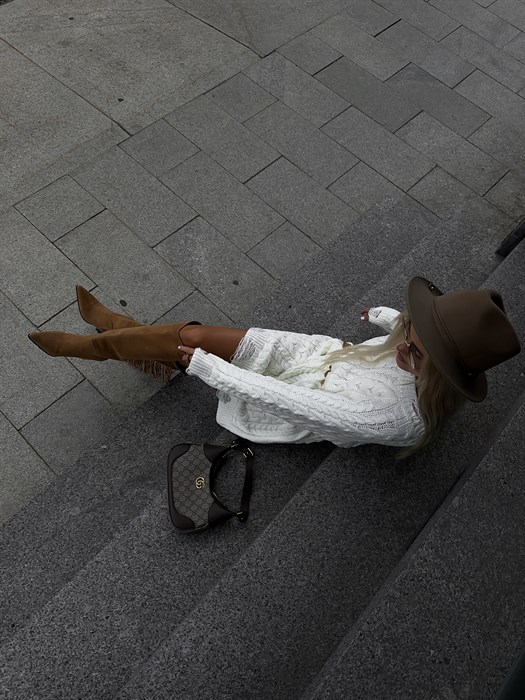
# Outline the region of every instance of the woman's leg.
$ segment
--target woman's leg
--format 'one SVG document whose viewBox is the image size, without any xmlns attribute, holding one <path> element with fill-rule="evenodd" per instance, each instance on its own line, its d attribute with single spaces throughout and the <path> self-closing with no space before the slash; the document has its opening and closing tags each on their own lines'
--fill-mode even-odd
<svg viewBox="0 0 525 700">
<path fill-rule="evenodd" d="M 247 333 L 247 329 L 241 329 L 218 326 L 196 325 L 194 326 L 186 326 L 180 331 L 179 336 L 183 345 L 194 348 L 198 347 L 229 362 L 234 354 L 238 346 L 242 339 Z"/>
</svg>

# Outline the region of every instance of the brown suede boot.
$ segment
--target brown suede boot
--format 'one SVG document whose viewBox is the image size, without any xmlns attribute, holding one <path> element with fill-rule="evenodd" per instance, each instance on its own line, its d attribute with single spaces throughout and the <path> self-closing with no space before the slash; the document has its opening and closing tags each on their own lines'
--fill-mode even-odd
<svg viewBox="0 0 525 700">
<path fill-rule="evenodd" d="M 180 362 L 183 355 L 177 348 L 180 343 L 179 332 L 187 323 L 148 326 L 148 325 L 129 328 L 110 330 L 97 334 L 87 336 L 56 332 L 35 332 L 28 335 L 29 339 L 45 352 L 52 356 L 75 357 L 100 361 L 111 359 L 139 362 Z"/>
<path fill-rule="evenodd" d="M 98 333 L 110 330 L 129 328 L 144 327 L 145 325 L 128 316 L 114 312 L 99 301 L 87 290 L 78 284 L 76 290 L 77 300 L 80 314 L 84 321 L 96 327 Z M 140 360 L 127 360 L 130 365 L 150 376 L 154 376 L 168 383 L 171 379 L 177 369 L 185 375 L 187 369 L 179 362 L 161 362 L 154 360 Z M 180 325 L 180 331 L 186 325 L 202 325 L 196 321 L 191 321 Z"/>
</svg>

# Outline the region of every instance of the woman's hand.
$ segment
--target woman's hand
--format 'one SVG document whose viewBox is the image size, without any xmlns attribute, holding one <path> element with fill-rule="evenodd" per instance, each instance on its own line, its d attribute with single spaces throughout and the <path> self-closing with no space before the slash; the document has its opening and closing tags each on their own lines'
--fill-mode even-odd
<svg viewBox="0 0 525 700">
<path fill-rule="evenodd" d="M 191 360 L 191 358 L 194 352 L 195 352 L 195 348 L 190 347 L 182 345 L 181 345 L 177 348 L 183 353 L 184 353 L 182 358 L 181 361 L 183 365 L 188 366 Z"/>
<path fill-rule="evenodd" d="M 369 307 L 368 307 L 361 309 L 361 321 L 365 321 L 363 322 L 369 321 L 369 317 L 368 313 L 369 311 Z"/>
</svg>

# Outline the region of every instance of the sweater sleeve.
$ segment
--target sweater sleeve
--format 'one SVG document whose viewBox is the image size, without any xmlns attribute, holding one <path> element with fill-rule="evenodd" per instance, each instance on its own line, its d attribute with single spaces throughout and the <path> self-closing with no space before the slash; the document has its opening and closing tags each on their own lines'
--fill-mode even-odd
<svg viewBox="0 0 525 700">
<path fill-rule="evenodd" d="M 410 443 L 413 431 L 413 421 L 405 412 L 396 397 L 353 400 L 349 397 L 330 392 L 302 387 L 236 367 L 197 347 L 187 370 L 187 374 L 196 376 L 211 386 L 255 406 L 292 424 L 310 431 L 320 438 L 341 446 L 370 443 L 402 445 Z"/>
<path fill-rule="evenodd" d="M 380 306 L 381 307 L 374 307 L 370 308 L 368 314 L 369 318 L 369 322 L 380 327 L 390 333 L 393 329 L 395 322 L 399 316 L 400 312 L 392 308 Z"/>
</svg>

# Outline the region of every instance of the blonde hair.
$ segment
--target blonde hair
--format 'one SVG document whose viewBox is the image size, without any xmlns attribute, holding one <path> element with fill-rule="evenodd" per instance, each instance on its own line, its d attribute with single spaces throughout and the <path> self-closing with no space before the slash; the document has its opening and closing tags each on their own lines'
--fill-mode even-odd
<svg viewBox="0 0 525 700">
<path fill-rule="evenodd" d="M 419 441 L 414 445 L 401 449 L 397 455 L 399 459 L 408 457 L 423 448 L 438 436 L 447 419 L 459 410 L 465 404 L 465 397 L 447 381 L 437 369 L 429 356 L 425 354 L 416 383 L 419 409 L 425 425 L 425 432 Z M 328 355 L 324 365 L 325 369 L 334 362 L 356 359 L 372 365 L 378 364 L 387 357 L 392 357 L 397 352 L 396 347 L 404 341 L 403 320 L 410 321 L 408 311 L 403 311 L 396 320 L 392 331 L 384 342 L 376 345 L 360 344 L 347 346 Z"/>
</svg>

